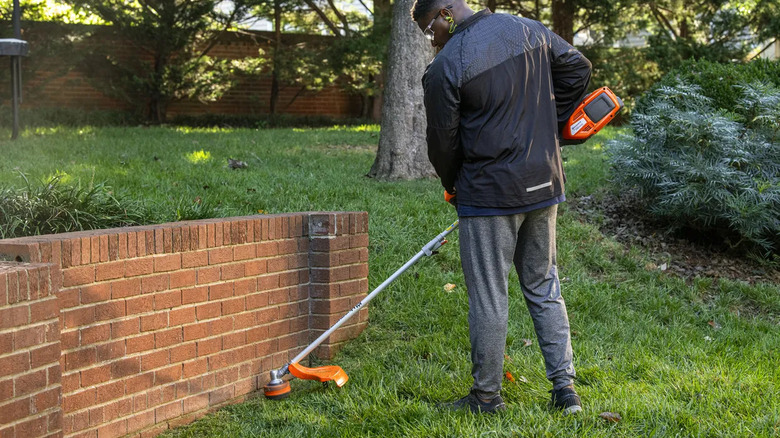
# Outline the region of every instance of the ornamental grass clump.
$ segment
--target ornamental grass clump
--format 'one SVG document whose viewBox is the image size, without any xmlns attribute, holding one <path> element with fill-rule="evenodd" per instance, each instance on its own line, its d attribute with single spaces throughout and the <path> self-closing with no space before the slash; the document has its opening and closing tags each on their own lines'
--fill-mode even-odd
<svg viewBox="0 0 780 438">
<path fill-rule="evenodd" d="M 737 104 L 732 108 L 716 108 L 698 85 L 679 80 L 672 85 L 660 87 L 633 116 L 631 124 L 633 133 L 608 143 L 613 181 L 621 192 L 637 189 L 642 203 L 636 207 L 645 209 L 654 216 L 668 221 L 670 227 L 700 231 L 735 248 L 760 249 L 765 253 L 779 250 L 780 218 L 780 90 L 772 84 L 756 82 L 733 87 Z"/>
<path fill-rule="evenodd" d="M 101 183 L 84 186 L 79 185 L 71 186 L 63 184 L 61 176 L 54 176 L 38 184 L 32 183 L 23 175 L 25 186 L 21 188 L 0 188 L 0 238 L 8 238 L 136 225 L 146 223 L 146 210 L 135 201 L 116 196 L 109 187 Z"/>
</svg>

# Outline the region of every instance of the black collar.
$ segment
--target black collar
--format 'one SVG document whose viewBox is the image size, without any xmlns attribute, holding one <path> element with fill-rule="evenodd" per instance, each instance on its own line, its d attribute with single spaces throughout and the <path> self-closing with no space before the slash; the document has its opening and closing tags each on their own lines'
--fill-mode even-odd
<svg viewBox="0 0 780 438">
<path fill-rule="evenodd" d="M 455 34 L 459 32 L 481 19 L 492 14 L 490 10 L 486 8 L 475 13 L 470 16 L 457 25 L 455 30 Z"/>
</svg>

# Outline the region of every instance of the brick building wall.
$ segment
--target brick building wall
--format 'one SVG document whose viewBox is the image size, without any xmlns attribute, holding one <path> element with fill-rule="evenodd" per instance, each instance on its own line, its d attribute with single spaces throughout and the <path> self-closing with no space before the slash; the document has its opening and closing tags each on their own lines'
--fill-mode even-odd
<svg viewBox="0 0 780 438">
<path fill-rule="evenodd" d="M 219 219 L 0 240 L 0 269 L 0 437 L 60 437 L 153 436 L 170 427 L 184 424 L 222 405 L 244 399 L 266 384 L 271 370 L 281 367 L 365 296 L 368 286 L 367 213 L 297 213 L 292 214 Z M 368 314 L 365 309 L 330 337 L 314 354 L 328 358 L 366 326 Z"/>
<path fill-rule="evenodd" d="M 70 108 L 90 111 L 95 110 L 132 110 L 127 102 L 103 94 L 96 85 L 101 75 L 100 71 L 87 71 L 72 62 L 89 51 L 109 48 L 113 56 L 123 60 L 143 59 L 145 55 L 131 45 L 106 36 L 100 26 L 62 25 L 57 23 L 25 22 L 23 28 L 24 38 L 30 42 L 30 57 L 23 62 L 23 80 L 24 97 L 22 108 Z M 215 114 L 246 115 L 260 115 L 269 113 L 271 90 L 270 72 L 259 76 L 238 77 L 234 86 L 215 102 L 204 103 L 197 100 L 182 100 L 171 103 L 167 116 Z M 341 117 L 359 117 L 363 108 L 360 96 L 349 94 L 335 86 L 319 91 L 306 91 L 297 86 L 282 84 L 276 111 L 282 114 Z M 270 54 L 271 32 L 246 32 L 239 33 L 227 32 L 210 51 L 208 55 L 221 59 L 239 59 L 258 56 L 260 50 Z M 286 43 L 291 45 L 304 41 L 321 44 L 324 37 L 318 36 L 289 34 L 284 36 Z M 52 39 L 61 38 L 70 30 L 75 35 L 87 35 L 59 48 L 52 48 Z M 3 92 L 3 104 L 7 103 L 7 93 Z"/>
</svg>

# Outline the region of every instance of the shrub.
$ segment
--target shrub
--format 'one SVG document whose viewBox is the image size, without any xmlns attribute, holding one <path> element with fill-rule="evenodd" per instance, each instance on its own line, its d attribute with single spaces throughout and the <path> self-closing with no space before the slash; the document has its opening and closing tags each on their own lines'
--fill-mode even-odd
<svg viewBox="0 0 780 438">
<path fill-rule="evenodd" d="M 23 176 L 26 186 L 20 189 L 12 188 L 0 188 L 0 238 L 7 238 L 136 225 L 146 223 L 146 210 L 137 203 L 117 196 L 105 184 L 95 184 L 88 187 L 63 185 L 60 176 L 55 176 L 38 184 L 32 184 Z"/>
<path fill-rule="evenodd" d="M 698 85 L 701 90 L 701 94 L 711 99 L 711 104 L 714 108 L 731 109 L 737 105 L 740 94 L 735 88 L 736 86 L 758 82 L 768 82 L 776 87 L 780 87 L 780 62 L 760 59 L 749 63 L 739 64 L 726 64 L 704 61 L 687 60 L 667 74 L 651 88 L 638 100 L 635 110 L 640 113 L 646 110 L 644 106 L 658 99 L 662 88 L 673 86 L 680 82 Z"/>
<path fill-rule="evenodd" d="M 707 96 L 704 88 L 688 81 L 675 79 L 674 85 L 659 85 L 632 118 L 633 134 L 608 143 L 613 179 L 622 192 L 636 187 L 646 209 L 655 216 L 669 220 L 673 227 L 689 227 L 717 235 L 733 247 L 759 247 L 766 251 L 777 248 L 780 231 L 780 95 L 780 89 L 765 82 L 732 86 L 730 96 L 735 101 L 731 111 L 716 108 L 717 98 Z M 710 90 L 710 94 L 722 95 Z"/>
</svg>

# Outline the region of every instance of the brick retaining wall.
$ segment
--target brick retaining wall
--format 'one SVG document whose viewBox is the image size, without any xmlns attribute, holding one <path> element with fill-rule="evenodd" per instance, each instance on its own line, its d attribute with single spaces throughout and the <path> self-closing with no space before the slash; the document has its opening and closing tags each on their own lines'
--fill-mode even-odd
<svg viewBox="0 0 780 438">
<path fill-rule="evenodd" d="M 269 371 L 284 364 L 365 296 L 368 288 L 368 214 L 352 213 L 305 213 L 218 219 L 0 240 L 0 275 L 0 436 L 43 437 L 153 436 L 170 427 L 184 424 L 219 406 L 244 399 L 267 383 Z M 364 309 L 314 352 L 329 359 L 344 342 L 356 337 L 367 324 L 368 311 Z"/>
</svg>

